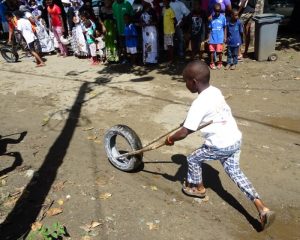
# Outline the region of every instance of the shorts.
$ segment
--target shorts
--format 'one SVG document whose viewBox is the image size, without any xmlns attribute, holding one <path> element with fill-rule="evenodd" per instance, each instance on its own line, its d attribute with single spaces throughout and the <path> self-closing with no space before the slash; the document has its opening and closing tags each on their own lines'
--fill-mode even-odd
<svg viewBox="0 0 300 240">
<path fill-rule="evenodd" d="M 127 53 L 130 54 L 136 54 L 137 52 L 137 48 L 135 47 L 126 47 Z"/>
<path fill-rule="evenodd" d="M 31 51 L 39 52 L 37 48 L 38 42 L 38 40 L 34 40 L 33 42 L 29 43 L 28 44 L 28 49 Z"/>
<path fill-rule="evenodd" d="M 215 52 L 219 53 L 223 52 L 223 44 L 209 44 L 209 51 L 211 52 Z"/>
<path fill-rule="evenodd" d="M 174 34 L 164 34 L 164 49 L 167 50 L 168 48 L 168 46 L 172 46 L 174 45 L 173 40 L 173 38 Z"/>
<path fill-rule="evenodd" d="M 254 13 L 243 13 L 240 18 L 240 20 L 244 23 L 242 24 L 247 25 L 250 21 L 251 23 L 251 21 L 253 17 Z"/>
<path fill-rule="evenodd" d="M 94 43 L 90 43 L 89 46 L 90 53 L 91 57 L 95 57 L 96 55 L 96 44 Z"/>
</svg>

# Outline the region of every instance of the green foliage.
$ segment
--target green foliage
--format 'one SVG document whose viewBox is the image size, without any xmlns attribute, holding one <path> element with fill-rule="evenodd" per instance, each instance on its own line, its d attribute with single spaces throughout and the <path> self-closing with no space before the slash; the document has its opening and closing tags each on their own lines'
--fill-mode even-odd
<svg viewBox="0 0 300 240">
<path fill-rule="evenodd" d="M 35 231 L 31 231 L 29 235 L 27 236 L 26 240 L 35 240 L 39 239 L 44 240 L 52 240 L 63 239 L 63 236 L 66 236 L 67 234 L 63 225 L 58 222 L 55 222 L 51 227 L 47 226 L 43 226 Z"/>
</svg>

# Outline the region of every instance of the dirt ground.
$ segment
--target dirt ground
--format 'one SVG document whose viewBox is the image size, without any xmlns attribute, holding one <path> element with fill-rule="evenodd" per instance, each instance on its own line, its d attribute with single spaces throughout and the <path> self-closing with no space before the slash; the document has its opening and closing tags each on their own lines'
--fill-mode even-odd
<svg viewBox="0 0 300 240">
<path fill-rule="evenodd" d="M 106 130 L 116 124 L 125 124 L 134 129 L 144 144 L 173 128 L 183 121 L 190 104 L 195 97 L 186 90 L 180 74 L 185 64 L 170 68 L 163 64 L 156 68 L 138 67 L 131 68 L 117 65 L 90 66 L 88 60 L 81 60 L 70 57 L 65 59 L 54 56 L 47 57 L 46 67 L 36 69 L 31 59 L 22 59 L 19 63 L 9 64 L 1 60 L 0 73 L 1 150 L 0 163 L 1 239 L 15 239 L 27 233 L 32 223 L 38 221 L 49 227 L 57 221 L 66 227 L 71 239 L 207 239 L 267 239 L 278 239 L 291 240 L 300 239 L 300 154 L 300 107 L 300 53 L 290 49 L 278 52 L 279 60 L 275 62 L 259 62 L 248 60 L 238 66 L 237 71 L 212 70 L 211 84 L 221 89 L 231 107 L 243 135 L 241 166 L 267 205 L 277 213 L 275 224 L 264 232 L 260 232 L 257 213 L 254 207 L 225 174 L 220 163 L 215 161 L 203 165 L 204 182 L 209 196 L 202 202 L 181 194 L 181 185 L 187 171 L 186 156 L 201 145 L 202 140 L 197 133 L 171 147 L 163 147 L 145 154 L 143 168 L 133 173 L 121 172 L 109 163 L 103 147 L 103 136 Z M 48 209 L 61 209 L 61 213 L 53 216 Z M 8 135 L 27 131 L 22 135 Z"/>
</svg>

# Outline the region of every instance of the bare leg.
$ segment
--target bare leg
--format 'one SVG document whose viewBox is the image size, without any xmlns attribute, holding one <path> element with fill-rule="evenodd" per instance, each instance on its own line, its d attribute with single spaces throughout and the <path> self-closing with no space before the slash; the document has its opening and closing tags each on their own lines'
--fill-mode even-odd
<svg viewBox="0 0 300 240">
<path fill-rule="evenodd" d="M 38 66 L 44 66 L 45 64 L 41 58 L 35 51 L 31 51 L 31 54 L 35 57 L 37 65 Z"/>
</svg>

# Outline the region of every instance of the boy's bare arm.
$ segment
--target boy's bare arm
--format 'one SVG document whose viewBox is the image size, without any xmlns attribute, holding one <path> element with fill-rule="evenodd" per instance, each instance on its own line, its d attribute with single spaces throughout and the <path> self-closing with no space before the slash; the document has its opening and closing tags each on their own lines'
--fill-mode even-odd
<svg viewBox="0 0 300 240">
<path fill-rule="evenodd" d="M 167 146 L 168 145 L 173 145 L 175 141 L 178 141 L 183 139 L 187 137 L 187 136 L 193 132 L 193 131 L 190 130 L 184 127 L 183 127 L 180 129 L 172 135 L 168 136 L 165 142 Z"/>
</svg>

